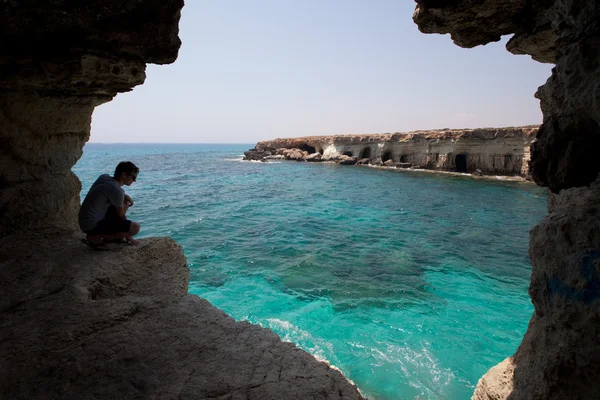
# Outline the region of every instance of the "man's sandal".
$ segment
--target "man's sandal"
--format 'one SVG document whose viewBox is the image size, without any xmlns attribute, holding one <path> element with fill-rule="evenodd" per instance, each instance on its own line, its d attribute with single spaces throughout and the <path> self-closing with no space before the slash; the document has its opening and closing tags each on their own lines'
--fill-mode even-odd
<svg viewBox="0 0 600 400">
<path fill-rule="evenodd" d="M 104 243 L 94 243 L 90 241 L 85 238 L 82 238 L 82 242 L 91 248 L 96 251 L 109 251 L 109 250 Z"/>
</svg>

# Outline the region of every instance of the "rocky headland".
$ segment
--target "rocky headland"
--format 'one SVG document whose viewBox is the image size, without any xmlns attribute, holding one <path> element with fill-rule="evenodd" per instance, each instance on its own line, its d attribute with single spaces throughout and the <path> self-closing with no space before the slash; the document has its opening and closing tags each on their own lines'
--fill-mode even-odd
<svg viewBox="0 0 600 400">
<path fill-rule="evenodd" d="M 334 162 L 346 165 L 370 165 L 400 168 L 425 169 L 443 171 L 468 172 L 480 174 L 509 175 L 527 177 L 531 143 L 538 131 L 538 126 L 470 129 L 453 130 L 450 129 L 379 134 L 315 136 L 278 139 L 258 142 L 254 148 L 244 153 L 244 159 L 266 161 L 274 159 L 281 159 L 312 162 Z"/>
</svg>

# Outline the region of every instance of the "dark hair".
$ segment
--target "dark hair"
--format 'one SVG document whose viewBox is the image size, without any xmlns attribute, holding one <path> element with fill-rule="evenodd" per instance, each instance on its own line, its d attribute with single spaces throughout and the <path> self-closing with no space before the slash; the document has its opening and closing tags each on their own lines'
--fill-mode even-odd
<svg viewBox="0 0 600 400">
<path fill-rule="evenodd" d="M 122 174 L 135 174 L 139 173 L 139 169 L 136 165 L 129 161 L 121 161 L 117 166 L 114 173 L 114 177 L 115 179 L 119 179 L 120 178 Z"/>
</svg>

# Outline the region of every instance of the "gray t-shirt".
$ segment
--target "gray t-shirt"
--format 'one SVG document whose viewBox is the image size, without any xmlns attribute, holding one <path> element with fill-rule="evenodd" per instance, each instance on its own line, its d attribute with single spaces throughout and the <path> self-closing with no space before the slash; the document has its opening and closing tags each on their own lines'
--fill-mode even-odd
<svg viewBox="0 0 600 400">
<path fill-rule="evenodd" d="M 78 219 L 80 227 L 84 232 L 91 230 L 104 218 L 109 206 L 123 207 L 124 203 L 124 198 L 125 192 L 114 178 L 107 174 L 103 174 L 95 181 L 85 198 L 81 206 Z"/>
</svg>

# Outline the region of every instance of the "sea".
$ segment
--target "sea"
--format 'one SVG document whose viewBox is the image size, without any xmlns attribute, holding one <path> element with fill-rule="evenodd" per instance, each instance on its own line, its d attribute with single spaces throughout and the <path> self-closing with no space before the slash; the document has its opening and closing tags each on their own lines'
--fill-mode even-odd
<svg viewBox="0 0 600 400">
<path fill-rule="evenodd" d="M 118 161 L 131 160 L 141 169 L 136 182 L 125 190 L 136 201 L 128 215 L 143 226 L 139 237 L 170 236 L 183 246 L 191 273 L 189 293 L 203 297 L 236 319 L 260 325 L 342 371 L 369 399 L 470 399 L 479 378 L 490 368 L 515 353 L 534 310 L 528 295 L 531 266 L 528 254 L 529 230 L 544 218 L 548 194 L 531 183 L 475 179 L 470 177 L 330 164 L 281 161 L 267 163 L 242 161 L 243 152 L 254 144 L 88 144 L 73 170 L 82 182 L 82 200 L 96 178 L 103 173 L 112 174 Z"/>
</svg>

